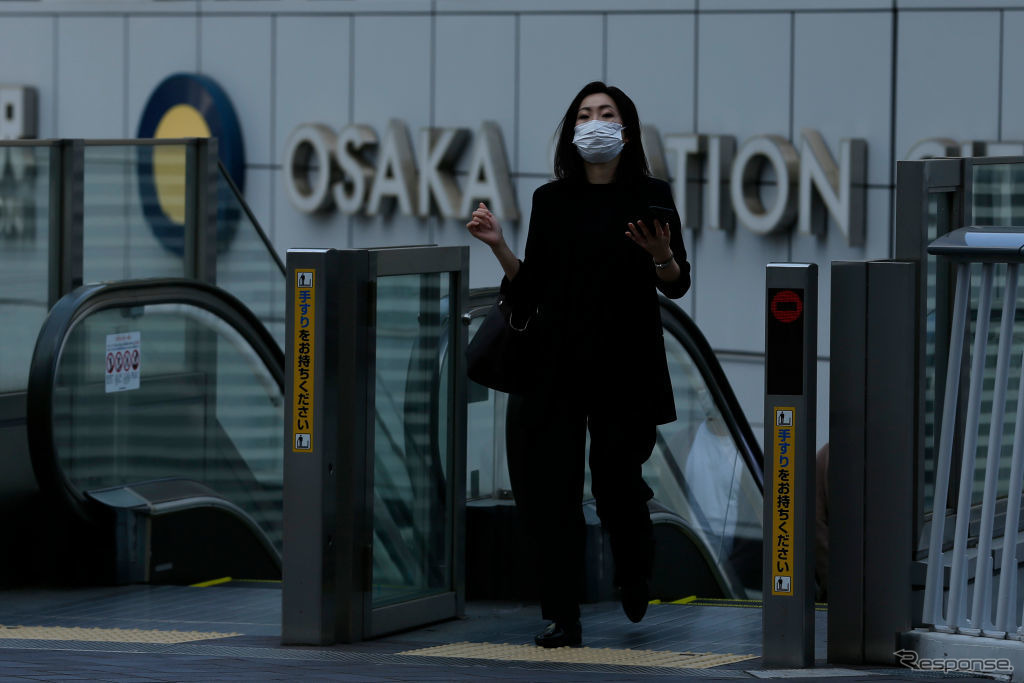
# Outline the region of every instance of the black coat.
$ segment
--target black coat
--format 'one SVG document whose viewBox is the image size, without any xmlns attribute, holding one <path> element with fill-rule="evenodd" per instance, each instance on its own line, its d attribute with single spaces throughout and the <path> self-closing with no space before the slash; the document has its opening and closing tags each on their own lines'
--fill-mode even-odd
<svg viewBox="0 0 1024 683">
<path fill-rule="evenodd" d="M 611 411 L 662 424 L 675 420 L 674 403 L 666 359 L 657 290 L 672 298 L 680 298 L 690 287 L 690 270 L 669 185 L 659 179 L 645 178 L 636 183 L 599 185 L 561 181 L 550 182 L 535 191 L 524 260 L 514 281 L 502 281 L 502 293 L 512 305 L 515 318 L 520 318 L 539 306 L 544 353 L 541 358 L 542 381 L 537 395 L 578 395 L 574 400 L 585 402 L 589 414 L 599 416 Z M 669 207 L 673 212 L 670 246 L 681 271 L 678 281 L 663 283 L 657 276 L 651 256 L 627 237 L 627 223 L 641 219 L 652 227 L 650 205 Z"/>
</svg>

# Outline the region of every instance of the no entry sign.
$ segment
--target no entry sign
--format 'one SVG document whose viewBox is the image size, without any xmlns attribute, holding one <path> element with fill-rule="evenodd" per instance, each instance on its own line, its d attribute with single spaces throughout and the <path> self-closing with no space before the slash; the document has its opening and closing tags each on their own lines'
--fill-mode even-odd
<svg viewBox="0 0 1024 683">
<path fill-rule="evenodd" d="M 799 318 L 803 310 L 803 304 L 800 295 L 793 291 L 788 289 L 777 292 L 772 298 L 770 304 L 770 309 L 774 318 L 780 322 L 785 323 L 789 323 L 793 322 Z"/>
<path fill-rule="evenodd" d="M 122 333 L 106 335 L 105 373 L 105 392 L 110 393 L 138 389 L 140 385 L 141 363 L 141 336 L 140 332 Z"/>
</svg>

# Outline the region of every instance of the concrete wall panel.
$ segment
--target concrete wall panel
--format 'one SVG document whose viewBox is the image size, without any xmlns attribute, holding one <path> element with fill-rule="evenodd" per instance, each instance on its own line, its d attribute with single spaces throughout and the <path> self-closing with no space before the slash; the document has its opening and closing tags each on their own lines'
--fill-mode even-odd
<svg viewBox="0 0 1024 683">
<path fill-rule="evenodd" d="M 810 127 L 821 133 L 838 162 L 839 139 L 857 137 L 867 140 L 868 182 L 874 184 L 893 184 L 890 148 L 892 60 L 891 14 L 880 13 L 841 13 L 797 14 L 795 28 L 793 129 L 794 143 L 798 145 L 801 128 Z"/>
<path fill-rule="evenodd" d="M 520 18 L 520 41 L 518 159 L 519 171 L 549 175 L 552 171 L 551 142 L 566 110 L 575 95 L 586 83 L 603 78 L 604 43 L 604 28 L 602 16 L 577 13 L 573 15 L 527 15 Z"/>
<path fill-rule="evenodd" d="M 217 81 L 231 100 L 240 119 L 247 164 L 269 165 L 273 161 L 271 117 L 272 106 L 271 21 L 270 17 L 232 17 L 215 16 L 202 18 L 200 45 L 200 70 Z"/>
<path fill-rule="evenodd" d="M 56 135 L 62 137 L 103 138 L 119 138 L 128 135 L 129 124 L 125 114 L 125 20 L 120 17 L 62 17 L 57 20 L 57 93 Z"/>
<path fill-rule="evenodd" d="M 146 102 L 154 90 L 166 77 L 179 72 L 194 73 L 198 66 L 198 21 L 193 17 L 156 17 L 144 16 L 128 18 L 127 83 L 127 137 L 136 137 Z"/>
<path fill-rule="evenodd" d="M 899 19 L 895 151 L 898 159 L 903 159 L 914 142 L 928 137 L 943 136 L 959 140 L 982 139 L 995 140 L 998 136 L 999 68 L 999 13 L 994 11 L 922 12 L 902 12 Z"/>
<path fill-rule="evenodd" d="M 381 136 L 388 119 L 401 117 L 408 125 L 411 133 L 431 123 L 430 95 L 431 91 L 430 18 L 425 16 L 361 16 L 355 18 L 355 42 L 354 121 L 371 124 Z"/>
<path fill-rule="evenodd" d="M 433 115 L 434 125 L 446 127 L 466 127 L 474 134 L 483 120 L 493 120 L 500 126 L 511 171 L 516 171 L 515 123 L 516 119 L 516 42 L 517 20 L 514 16 L 439 16 L 436 21 L 435 53 L 436 57 Z M 469 163 L 470 155 L 464 153 L 455 168 L 464 171 Z"/>
<path fill-rule="evenodd" d="M 275 38 L 276 43 L 274 71 L 274 126 L 273 159 L 278 164 L 286 163 L 283 157 L 288 137 L 297 126 L 311 122 L 322 123 L 337 131 L 349 122 L 350 98 L 350 36 L 351 18 L 328 16 L 311 21 L 306 17 L 281 17 L 276 21 Z"/>
<path fill-rule="evenodd" d="M 699 16 L 698 93 L 698 129 L 704 133 L 727 134 L 736 136 L 739 143 L 751 135 L 771 133 L 788 137 L 790 129 L 790 56 L 791 16 L 784 14 L 712 14 Z"/>
<path fill-rule="evenodd" d="M 655 125 L 663 135 L 667 133 L 693 132 L 695 64 L 694 38 L 695 22 L 693 14 L 641 14 L 637 15 L 610 15 L 608 19 L 607 57 L 607 81 L 619 87 L 636 103 L 642 123 Z"/>
</svg>

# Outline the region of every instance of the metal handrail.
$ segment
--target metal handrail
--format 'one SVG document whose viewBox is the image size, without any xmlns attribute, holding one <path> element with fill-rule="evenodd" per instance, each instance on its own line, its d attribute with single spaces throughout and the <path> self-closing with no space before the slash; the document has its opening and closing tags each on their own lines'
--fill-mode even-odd
<svg viewBox="0 0 1024 683">
<path fill-rule="evenodd" d="M 950 258 L 956 263 L 956 286 L 939 445 L 923 614 L 923 620 L 941 631 L 1004 638 L 1024 638 L 1024 630 L 1018 620 L 1016 538 L 1019 530 L 1024 469 L 1024 364 L 1021 370 L 1005 522 L 1001 537 L 996 531 L 994 522 L 1010 357 L 1020 266 L 1024 261 L 1024 227 L 965 227 L 951 232 L 933 241 L 928 248 L 929 253 Z M 967 552 L 974 477 L 986 346 L 991 315 L 995 264 L 1007 264 L 1007 278 L 1003 296 L 995 381 L 985 466 L 985 479 L 977 544 L 977 560 L 974 564 L 974 595 L 969 614 L 965 600 L 969 578 Z M 942 543 L 956 423 L 963 345 L 969 325 L 970 264 L 982 263 L 982 280 L 972 356 L 964 434 L 948 601 L 945 615 L 942 609 L 944 561 Z M 991 614 L 994 559 L 992 551 L 995 539 L 1002 537 L 1003 545 L 996 616 Z"/>
</svg>

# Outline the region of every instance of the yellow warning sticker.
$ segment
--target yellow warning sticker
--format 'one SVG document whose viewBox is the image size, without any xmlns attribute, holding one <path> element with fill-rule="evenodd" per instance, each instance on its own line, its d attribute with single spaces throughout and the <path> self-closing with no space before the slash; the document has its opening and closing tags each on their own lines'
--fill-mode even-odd
<svg viewBox="0 0 1024 683">
<path fill-rule="evenodd" d="M 772 594 L 793 596 L 794 574 L 794 497 L 795 411 L 795 407 L 775 407 L 773 411 L 774 417 L 772 448 L 774 460 L 772 485 L 769 490 L 772 508 Z"/>
<path fill-rule="evenodd" d="M 315 292 L 315 269 L 295 270 L 294 330 L 293 347 L 293 379 L 292 434 L 293 452 L 306 453 L 312 452 L 313 448 L 312 436 L 314 400 Z"/>
</svg>

